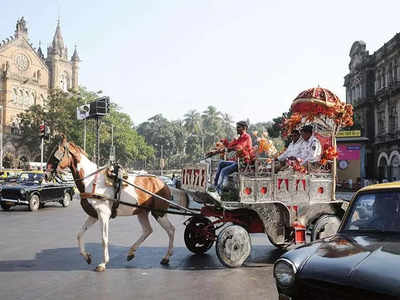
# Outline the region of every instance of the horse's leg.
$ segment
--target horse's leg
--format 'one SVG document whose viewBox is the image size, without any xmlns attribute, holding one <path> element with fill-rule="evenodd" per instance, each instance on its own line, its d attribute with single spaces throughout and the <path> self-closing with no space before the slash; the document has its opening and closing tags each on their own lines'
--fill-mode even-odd
<svg viewBox="0 0 400 300">
<path fill-rule="evenodd" d="M 109 238 L 108 240 L 109 226 L 109 222 L 111 213 L 109 210 L 105 211 L 99 209 L 98 211 L 97 209 L 97 215 L 98 213 L 100 223 L 100 227 L 102 235 L 101 234 L 103 249 L 103 258 L 104 258 L 103 262 L 99 264 L 96 268 L 96 272 L 101 272 L 105 271 L 106 267 L 106 265 L 109 261 L 109 255 L 108 246 Z"/>
<path fill-rule="evenodd" d="M 91 264 L 91 255 L 85 251 L 85 245 L 83 240 L 83 236 L 86 231 L 95 223 L 96 223 L 97 219 L 89 216 L 83 225 L 77 236 L 79 248 L 80 248 L 80 253 L 84 258 L 88 264 Z"/>
<path fill-rule="evenodd" d="M 173 246 L 174 240 L 175 228 L 169 220 L 166 213 L 165 215 L 164 215 L 164 216 L 156 218 L 157 221 L 167 233 L 169 238 L 169 244 L 167 253 L 161 261 L 160 263 L 164 265 L 168 264 L 170 256 L 173 254 Z"/>
<path fill-rule="evenodd" d="M 149 221 L 148 215 L 148 211 L 143 211 L 137 215 L 139 221 L 142 228 L 142 234 L 139 238 L 128 251 L 127 260 L 128 261 L 129 261 L 135 257 L 135 252 L 136 250 L 152 232 L 153 231 Z"/>
</svg>

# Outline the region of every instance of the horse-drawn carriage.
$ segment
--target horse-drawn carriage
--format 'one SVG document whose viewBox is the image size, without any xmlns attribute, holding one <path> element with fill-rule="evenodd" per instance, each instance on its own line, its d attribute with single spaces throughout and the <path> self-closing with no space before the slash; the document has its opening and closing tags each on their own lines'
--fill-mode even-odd
<svg viewBox="0 0 400 300">
<path fill-rule="evenodd" d="M 314 133 L 323 147 L 323 153 L 320 161 L 304 166 L 293 164 L 288 168 L 275 173 L 275 161 L 270 158 L 256 158 L 254 163 L 239 163 L 238 172 L 230 178 L 231 188 L 219 198 L 207 192 L 207 184 L 212 181 L 215 174 L 215 166 L 213 162 L 194 164 L 184 167 L 182 175 L 182 190 L 180 194 L 202 204 L 201 209 L 191 209 L 171 201 L 171 190 L 162 180 L 152 175 L 139 175 L 131 174 L 124 176 L 118 164 L 107 165 L 100 168 L 88 158 L 87 153 L 64 136 L 52 152 L 47 162 L 45 175 L 49 179 L 70 170 L 80 194 L 82 207 L 88 215 L 78 235 L 78 242 L 81 254 L 87 263 L 92 263 L 91 254 L 86 251 L 83 237 L 88 228 L 98 221 L 101 225 L 103 252 L 103 261 L 96 267 L 96 271 L 104 271 L 109 260 L 108 246 L 109 220 L 116 216 L 128 216 L 137 215 L 142 229 L 142 234 L 129 249 L 127 257 L 128 262 L 135 257 L 135 252 L 152 231 L 148 216 L 150 212 L 169 236 L 168 250 L 160 263 L 167 264 L 172 253 L 175 228 L 168 218 L 168 214 L 172 213 L 190 216 L 187 221 L 184 235 L 185 243 L 189 250 L 199 254 L 204 253 L 211 248 L 216 240 L 216 253 L 223 264 L 230 267 L 239 267 L 250 254 L 251 244 L 249 233 L 265 233 L 275 246 L 284 248 L 294 244 L 306 243 L 306 231 L 311 232 L 311 241 L 335 232 L 343 214 L 342 205 L 343 201 L 335 198 L 336 150 L 335 136 L 340 127 L 352 124 L 352 109 L 350 105 L 345 105 L 330 91 L 320 88 L 303 91 L 294 101 L 291 108 L 293 115 L 284 123 L 287 133 L 301 125 L 312 123 L 315 129 Z"/>
<path fill-rule="evenodd" d="M 335 198 L 336 152 L 336 134 L 339 129 L 352 123 L 352 106 L 342 104 L 337 96 L 325 89 L 316 88 L 304 91 L 295 99 L 291 107 L 292 115 L 285 123 L 287 132 L 306 124 L 312 124 L 314 128 L 314 135 L 322 145 L 322 156 L 319 162 L 309 163 L 304 166 L 296 165 L 275 172 L 275 161 L 270 158 L 256 158 L 252 164 L 239 163 L 238 171 L 229 177 L 229 188 L 222 193 L 220 199 L 207 191 L 208 182 L 213 182 L 217 161 L 208 160 L 204 163 L 198 163 L 185 166 L 182 172 L 182 188 L 190 199 L 202 204 L 199 216 L 192 217 L 186 222 L 185 241 L 187 248 L 194 253 L 200 254 L 208 251 L 216 240 L 216 253 L 223 264 L 230 267 L 240 266 L 249 256 L 251 249 L 250 233 L 265 233 L 273 245 L 282 249 L 294 244 L 306 243 L 306 232 L 310 235 L 311 241 L 330 235 L 336 232 L 344 212 L 342 208 L 343 200 Z M 222 228 L 217 236 L 216 230 Z"/>
</svg>

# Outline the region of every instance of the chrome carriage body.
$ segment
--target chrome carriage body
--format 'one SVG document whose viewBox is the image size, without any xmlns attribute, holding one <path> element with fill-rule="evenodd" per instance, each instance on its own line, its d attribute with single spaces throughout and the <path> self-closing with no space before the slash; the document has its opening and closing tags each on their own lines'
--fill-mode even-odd
<svg viewBox="0 0 400 300">
<path fill-rule="evenodd" d="M 318 233 L 315 229 L 315 224 L 322 216 L 336 216 L 337 220 L 332 222 L 338 223 L 344 212 L 341 207 L 343 201 L 335 199 L 334 184 L 332 172 L 316 168 L 308 174 L 299 174 L 290 169 L 274 173 L 274 162 L 268 163 L 266 159 L 256 159 L 254 166 L 240 166 L 238 172 L 231 175 L 227 186 L 222 194 L 220 199 L 216 199 L 207 192 L 207 183 L 213 182 L 218 161 L 211 160 L 206 163 L 187 165 L 182 171 L 182 189 L 195 201 L 207 206 L 214 206 L 222 211 L 248 210 L 256 213 L 263 226 L 263 232 L 267 234 L 271 242 L 278 247 L 286 247 L 291 244 L 305 242 L 305 238 L 298 235 L 296 240 L 296 231 L 309 229 L 312 239 L 321 238 L 321 225 Z M 311 170 L 314 166 L 307 166 Z"/>
</svg>

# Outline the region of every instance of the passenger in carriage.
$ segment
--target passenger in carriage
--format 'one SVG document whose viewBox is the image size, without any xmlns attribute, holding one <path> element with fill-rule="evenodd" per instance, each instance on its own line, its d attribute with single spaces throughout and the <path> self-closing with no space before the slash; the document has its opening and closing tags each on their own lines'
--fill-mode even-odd
<svg viewBox="0 0 400 300">
<path fill-rule="evenodd" d="M 225 145 L 228 151 L 236 151 L 240 149 L 245 152 L 252 152 L 252 141 L 250 135 L 247 133 L 248 125 L 246 121 L 240 121 L 236 123 L 237 135 L 238 133 L 239 137 L 233 140 L 226 145 Z M 238 170 L 238 164 L 235 156 L 234 160 L 228 161 L 223 160 L 219 162 L 219 163 L 214 181 L 214 185 L 209 187 L 209 191 L 212 192 L 216 190 L 219 194 L 221 192 L 225 180 L 227 179 L 228 175 Z M 206 157 L 210 157 L 216 154 L 222 152 L 220 151 L 207 152 Z"/>
<path fill-rule="evenodd" d="M 320 161 L 322 152 L 321 142 L 314 136 L 313 131 L 313 125 L 306 125 L 302 127 L 301 132 L 302 141 L 299 147 L 299 153 L 300 165 L 304 165 L 308 162 L 312 163 Z"/>
<path fill-rule="evenodd" d="M 287 159 L 295 159 L 299 156 L 300 150 L 300 146 L 303 140 L 300 138 L 300 134 L 299 130 L 296 129 L 292 131 L 291 138 L 291 142 L 286 150 L 277 158 L 281 163 L 281 166 L 286 160 Z"/>
</svg>

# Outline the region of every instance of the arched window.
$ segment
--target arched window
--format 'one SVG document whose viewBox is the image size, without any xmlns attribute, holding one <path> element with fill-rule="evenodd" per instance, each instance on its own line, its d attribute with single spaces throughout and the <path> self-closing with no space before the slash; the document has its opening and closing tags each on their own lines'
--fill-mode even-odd
<svg viewBox="0 0 400 300">
<path fill-rule="evenodd" d="M 16 88 L 13 88 L 13 90 L 11 102 L 14 104 L 18 103 L 17 102 L 18 96 L 18 92 Z"/>
<path fill-rule="evenodd" d="M 68 91 L 68 90 L 70 86 L 69 82 L 70 82 L 68 73 L 67 72 L 63 72 L 61 76 L 60 83 L 60 88 L 64 91 Z"/>
<path fill-rule="evenodd" d="M 396 151 L 395 151 L 391 154 L 390 169 L 391 181 L 396 181 L 400 180 L 400 156 L 398 152 Z"/>
<path fill-rule="evenodd" d="M 381 152 L 378 159 L 378 172 L 379 180 L 388 179 L 388 158 L 386 154 L 387 153 Z"/>
<path fill-rule="evenodd" d="M 23 106 L 29 106 L 30 100 L 30 94 L 27 90 L 25 93 L 24 101 L 23 102 Z"/>
<path fill-rule="evenodd" d="M 19 96 L 17 100 L 17 104 L 20 106 L 24 105 L 23 104 L 24 97 L 24 93 L 21 89 L 19 92 Z"/>
</svg>

